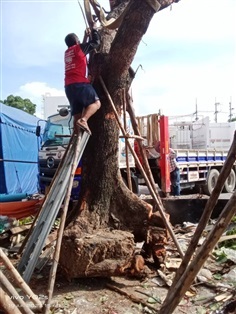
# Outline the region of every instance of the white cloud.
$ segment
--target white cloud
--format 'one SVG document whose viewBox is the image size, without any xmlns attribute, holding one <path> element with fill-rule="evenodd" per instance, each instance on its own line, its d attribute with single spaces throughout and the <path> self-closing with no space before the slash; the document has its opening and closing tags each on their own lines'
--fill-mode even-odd
<svg viewBox="0 0 236 314">
<path fill-rule="evenodd" d="M 230 41 L 234 35 L 235 41 L 235 23 L 236 5 L 235 0 L 229 0 L 225 2 L 213 0 L 183 0 L 178 3 L 171 6 L 172 7 L 161 11 L 156 14 L 151 22 L 150 26 L 147 33 L 147 37 L 163 39 L 172 38 L 175 40 L 186 40 L 190 42 L 204 41 L 209 42 L 230 39 Z"/>
<path fill-rule="evenodd" d="M 53 63 L 60 63 L 63 59 L 63 55 L 65 47 L 64 39 L 67 33 L 79 31 L 79 36 L 84 33 L 85 25 L 81 11 L 78 5 L 77 1 L 38 1 L 5 1 L 2 5 L 2 11 L 1 32 L 4 45 L 2 46 L 3 62 L 9 62 L 16 67 L 47 66 Z"/>
<path fill-rule="evenodd" d="M 220 103 L 216 110 L 221 111 L 218 115 L 219 119 L 227 121 L 229 113 L 229 101 L 235 108 L 236 60 L 235 47 L 236 41 L 235 22 L 236 4 L 235 0 L 229 0 L 222 5 L 222 1 L 208 0 L 191 0 L 185 1 L 183 0 L 172 6 L 172 10 L 166 9 L 156 14 L 153 19 L 136 55 L 134 70 L 140 63 L 145 71 L 139 70 L 133 83 L 133 96 L 137 115 L 156 113 L 161 109 L 164 115 L 184 115 L 193 113 L 197 102 L 199 111 L 205 111 L 205 115 L 211 115 L 211 119 L 214 119 L 215 103 Z"/>
<path fill-rule="evenodd" d="M 60 90 L 49 86 L 44 82 L 31 82 L 21 86 L 20 87 L 18 91 L 16 91 L 15 95 L 19 95 L 21 97 L 25 99 L 26 98 L 30 99 L 33 103 L 37 105 L 36 110 L 36 116 L 41 117 L 42 117 L 43 100 L 43 96 L 45 95 L 56 96 L 65 96 L 65 94 L 64 90 Z"/>
<path fill-rule="evenodd" d="M 139 70 L 133 83 L 133 94 L 137 115 L 150 114 L 162 109 L 165 115 L 175 115 L 191 113 L 195 111 L 196 98 L 200 110 L 214 111 L 214 101 L 222 103 L 218 109 L 228 113 L 230 97 L 235 108 L 236 63 L 235 45 L 236 41 L 235 22 L 236 0 L 182 0 L 178 3 L 172 5 L 172 9 L 168 8 L 155 14 L 137 52 L 134 62 L 134 71 L 140 63 L 145 71 Z M 6 82 L 3 93 L 12 94 L 15 89 L 19 90 L 15 94 L 30 99 L 37 104 L 37 114 L 41 116 L 42 94 L 49 93 L 53 96 L 64 95 L 64 91 L 59 89 L 63 82 L 63 55 L 65 47 L 64 40 L 65 35 L 70 32 L 76 32 L 81 37 L 85 28 L 84 20 L 77 1 L 43 1 L 39 1 L 13 3 L 9 1 L 3 2 L 3 19 L 2 23 L 3 47 L 4 80 Z M 100 4 L 108 10 L 108 0 L 100 0 Z M 5 79 L 9 74 L 9 80 Z M 13 22 L 9 23 L 9 18 Z M 19 89 L 15 87 L 21 85 Z"/>
<path fill-rule="evenodd" d="M 190 114 L 195 112 L 195 106 L 197 101 L 199 111 L 205 112 L 205 115 L 210 115 L 213 120 L 215 108 L 215 103 L 220 103 L 216 110 L 221 111 L 218 115 L 220 120 L 227 121 L 229 113 L 229 103 L 231 99 L 235 102 L 236 97 L 234 85 L 236 80 L 232 70 L 232 65 L 224 60 L 213 61 L 211 62 L 196 64 L 165 64 L 147 67 L 144 71 L 139 70 L 133 84 L 133 89 L 134 105 L 136 109 L 136 115 L 142 115 L 156 113 L 161 109 L 163 114 L 173 116 Z"/>
</svg>

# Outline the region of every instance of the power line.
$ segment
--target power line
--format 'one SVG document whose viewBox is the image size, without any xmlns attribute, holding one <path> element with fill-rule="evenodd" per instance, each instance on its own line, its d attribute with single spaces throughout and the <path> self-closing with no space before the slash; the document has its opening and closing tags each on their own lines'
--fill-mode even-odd
<svg viewBox="0 0 236 314">
<path fill-rule="evenodd" d="M 232 108 L 232 101 L 230 97 L 229 108 L 229 121 L 231 121 L 233 117 L 233 112 L 234 108 Z"/>
<path fill-rule="evenodd" d="M 216 124 L 217 122 L 217 116 L 219 112 L 218 110 L 218 106 L 220 105 L 219 101 L 218 104 L 215 99 L 215 113 L 214 111 L 215 119 Z"/>
</svg>

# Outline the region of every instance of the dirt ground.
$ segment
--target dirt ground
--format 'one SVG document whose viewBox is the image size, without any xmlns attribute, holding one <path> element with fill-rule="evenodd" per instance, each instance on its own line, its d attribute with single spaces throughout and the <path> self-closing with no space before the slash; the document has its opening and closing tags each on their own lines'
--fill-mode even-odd
<svg viewBox="0 0 236 314">
<path fill-rule="evenodd" d="M 168 253 L 167 258 L 161 269 L 156 269 L 152 261 L 147 261 L 146 266 L 148 270 L 148 275 L 141 278 L 123 277 L 74 279 L 71 281 L 67 281 L 59 265 L 54 288 L 50 314 L 138 314 L 147 313 L 151 314 L 160 313 L 161 305 L 164 301 L 172 280 L 179 265 L 180 261 L 177 250 L 174 244 L 170 241 L 166 249 Z M 191 287 L 174 312 L 174 314 L 236 314 L 236 256 L 234 250 L 228 250 L 221 254 L 224 259 L 220 263 L 216 261 L 216 256 L 211 254 L 195 280 Z M 28 285 L 38 297 L 43 304 L 47 298 L 48 292 L 49 276 L 52 262 L 50 257 L 44 267 L 39 270 L 35 270 Z M 183 252 L 185 252 L 191 238 L 195 231 L 196 224 L 186 223 L 180 226 L 175 226 L 174 231 Z M 12 284 L 20 294 L 25 302 L 35 311 L 33 304 L 23 295 L 0 259 L 0 269 L 9 279 Z M 0 245 L 4 250 L 15 267 L 16 267 L 19 261 L 9 248 L 12 242 L 5 239 Z M 208 226 L 205 234 L 209 231 L 212 226 Z M 199 246 L 204 241 L 204 237 L 199 242 Z M 13 301 L 16 296 L 10 295 Z M 25 313 L 23 309 L 20 309 L 21 313 Z M 236 226 L 234 222 L 233 229 Z M 235 246 L 235 237 L 233 240 Z M 9 311 L 10 314 L 15 312 Z"/>
<path fill-rule="evenodd" d="M 161 305 L 165 298 L 172 280 L 175 272 L 171 267 L 175 267 L 176 259 L 174 258 L 166 262 L 163 271 L 157 270 L 150 263 L 148 276 L 142 279 L 127 277 L 99 278 L 74 279 L 69 282 L 64 276 L 60 268 L 58 268 L 51 306 L 51 310 L 50 314 L 55 314 L 59 313 L 66 314 L 122 314 L 161 313 L 160 309 Z M 235 263 L 228 260 L 220 264 L 216 263 L 215 258 L 211 255 L 193 284 L 174 312 L 174 314 L 182 314 L 191 312 L 191 314 L 225 314 L 236 313 L 236 298 L 235 294 L 236 280 L 236 270 Z M 39 271 L 35 271 L 32 276 L 29 285 L 33 292 L 38 296 L 43 304 L 47 298 L 48 280 L 51 267 L 51 260 Z M 179 241 L 184 248 L 185 240 L 189 237 L 184 234 L 179 237 Z M 35 311 L 34 305 L 22 294 L 21 295 L 25 302 Z M 1 269 L 7 276 L 11 282 L 12 279 L 5 267 L 1 263 Z M 19 260 L 12 258 L 9 254 L 10 261 L 16 266 Z M 229 277 L 224 279 L 225 274 Z M 16 287 L 14 281 L 12 284 Z M 23 309 L 20 310 L 24 313 Z"/>
<path fill-rule="evenodd" d="M 149 278 L 141 281 L 136 279 L 128 278 L 100 278 L 78 279 L 68 282 L 58 271 L 51 307 L 51 313 L 80 314 L 120 314 L 161 313 L 159 310 L 162 302 L 165 297 L 169 287 L 160 287 L 158 277 Z M 232 313 L 220 311 L 214 312 L 214 308 L 219 310 L 224 308 L 224 304 L 214 301 L 214 297 L 216 294 L 215 288 L 210 289 L 204 285 L 200 285 L 189 292 L 181 302 L 174 312 L 175 314 L 192 313 L 192 314 L 215 313 Z M 47 297 L 47 283 L 49 268 L 48 266 L 39 274 L 34 274 L 29 285 L 33 291 L 43 303 Z M 127 294 L 122 295 L 108 287 L 116 287 Z M 24 299 L 34 312 L 34 305 L 25 298 Z M 135 298 L 136 302 L 131 300 Z M 24 313 L 23 309 L 20 310 Z"/>
<path fill-rule="evenodd" d="M 161 303 L 165 298 L 168 288 L 167 286 L 159 287 L 160 281 L 157 276 L 141 280 L 118 277 L 109 279 L 105 278 L 75 279 L 70 282 L 64 279 L 59 270 L 54 289 L 54 293 L 52 302 L 51 313 L 106 314 L 124 314 L 159 313 Z M 182 300 L 180 304 L 174 312 L 176 314 L 191 313 L 193 314 L 214 313 L 209 311 L 211 306 L 215 305 L 214 297 L 216 293 L 215 288 L 211 289 L 200 284 L 198 287 Z M 47 288 L 46 281 L 48 269 L 45 268 L 43 274 L 34 274 L 32 279 L 30 285 L 33 290 L 40 298 L 43 301 L 47 294 L 46 292 Z M 110 286 L 118 288 L 128 294 L 123 295 L 110 289 Z M 133 302 L 131 299 L 133 295 L 140 303 Z M 212 300 L 204 305 L 200 300 Z"/>
</svg>

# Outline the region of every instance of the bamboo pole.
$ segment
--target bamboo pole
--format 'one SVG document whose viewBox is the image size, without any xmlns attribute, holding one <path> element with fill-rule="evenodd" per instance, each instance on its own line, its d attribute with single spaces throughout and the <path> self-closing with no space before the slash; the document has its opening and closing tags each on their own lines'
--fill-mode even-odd
<svg viewBox="0 0 236 314">
<path fill-rule="evenodd" d="M 23 299 L 18 293 L 6 277 L 2 272 L 1 275 L 1 283 L 2 285 L 13 298 L 14 296 L 14 300 L 18 305 L 18 307 L 22 309 L 22 311 L 26 314 L 33 314 L 33 313 L 28 306 L 24 301 Z"/>
<path fill-rule="evenodd" d="M 218 219 L 214 227 L 208 235 L 201 247 L 198 250 L 194 259 L 185 270 L 182 276 L 179 280 L 174 287 L 171 287 L 167 297 L 164 302 L 160 310 L 160 314 L 169 314 L 173 312 L 188 289 L 199 271 L 202 267 L 208 257 L 210 252 L 213 250 L 219 239 L 235 214 L 236 212 L 236 190 L 226 205 Z"/>
<path fill-rule="evenodd" d="M 175 235 L 173 231 L 169 222 L 168 222 L 164 213 L 164 208 L 162 203 L 160 199 L 155 191 L 151 185 L 149 180 L 137 156 L 133 148 L 129 142 L 127 142 L 129 148 L 142 174 L 152 196 L 156 204 L 165 225 L 174 242 L 181 257 L 182 258 L 183 257 L 183 253 Z M 119 117 L 117 111 L 109 93 L 102 78 L 100 75 L 100 80 L 105 92 L 108 99 L 112 107 L 119 126 L 124 136 L 128 135 L 127 134 L 122 125 L 119 119 Z"/>
<path fill-rule="evenodd" d="M 229 175 L 236 158 L 236 133 L 235 131 L 233 141 L 231 146 L 226 160 L 223 166 L 218 179 L 215 187 L 209 199 L 208 200 L 203 213 L 197 227 L 195 232 L 191 240 L 181 264 L 177 271 L 173 282 L 172 287 L 174 287 L 179 280 L 181 276 L 184 272 L 197 246 L 202 233 L 204 230 L 208 222 L 214 208 L 217 202 L 222 189 L 226 180 Z M 168 294 L 171 293 L 171 288 Z"/>
<path fill-rule="evenodd" d="M 11 313 L 18 314 L 22 314 L 22 313 L 9 296 L 0 286 L 0 303 L 2 308 L 5 312 L 3 313 L 9 314 L 13 314 Z"/>
<path fill-rule="evenodd" d="M 128 105 L 127 110 L 129 113 L 132 125 L 137 141 L 142 158 L 143 162 L 143 166 L 151 185 L 154 190 L 155 192 L 156 190 L 156 184 L 153 177 L 148 161 L 147 157 L 146 152 L 142 144 L 141 138 L 143 140 L 140 133 L 139 126 L 136 119 L 133 107 L 132 107 L 130 103 L 129 106 Z M 161 201 L 160 197 L 158 193 L 156 193 L 157 197 L 159 199 L 160 203 Z M 143 124 L 143 120 L 142 122 L 139 124 Z"/>
<path fill-rule="evenodd" d="M 135 134 L 130 135 L 130 134 L 126 136 L 119 135 L 121 136 L 118 137 L 123 138 L 128 138 L 133 139 L 131 138 L 142 140 L 143 142 L 144 138 L 142 136 L 134 135 Z"/>
<path fill-rule="evenodd" d="M 3 263 L 10 272 L 11 274 L 14 278 L 19 287 L 22 289 L 27 296 L 37 307 L 42 308 L 42 304 L 38 297 L 37 297 L 26 283 L 18 272 L 12 264 L 11 262 L 2 250 L 0 247 L 0 258 L 3 262 Z"/>
<path fill-rule="evenodd" d="M 56 274 L 59 261 L 61 245 L 67 214 L 71 191 L 73 184 L 74 174 L 78 165 L 77 163 L 79 152 L 80 154 L 80 149 L 81 136 L 82 132 L 80 132 L 78 136 L 75 150 L 74 159 L 71 168 L 71 174 L 69 182 L 62 212 L 60 224 L 57 236 L 57 238 L 55 250 L 53 258 L 53 262 L 50 271 L 49 278 L 48 293 L 48 297 L 44 305 L 44 314 L 45 314 L 49 313 L 50 309 L 50 304 L 52 297 L 56 278 Z M 71 136 L 76 136 L 75 134 Z"/>
<path fill-rule="evenodd" d="M 129 151 L 127 141 L 129 141 L 129 140 L 126 136 L 125 139 L 125 146 L 126 162 L 127 180 L 129 189 L 132 191 L 131 174 L 129 164 Z M 127 130 L 126 115 L 126 101 L 125 88 L 123 91 L 123 109 L 124 125 L 124 129 Z"/>
</svg>

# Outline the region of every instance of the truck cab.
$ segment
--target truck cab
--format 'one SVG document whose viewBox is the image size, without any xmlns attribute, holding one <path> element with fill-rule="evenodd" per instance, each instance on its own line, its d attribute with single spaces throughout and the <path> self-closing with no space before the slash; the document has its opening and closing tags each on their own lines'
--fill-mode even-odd
<svg viewBox="0 0 236 314">
<path fill-rule="evenodd" d="M 57 170 L 70 139 L 70 137 L 73 131 L 73 119 L 68 111 L 67 115 L 61 115 L 60 113 L 49 116 L 46 122 L 42 139 L 42 143 L 40 148 L 38 157 L 39 167 L 39 181 L 40 193 L 46 194 Z M 127 183 L 127 169 L 126 160 L 125 139 L 120 136 L 119 143 L 119 166 L 124 183 Z M 77 200 L 79 197 L 80 189 L 80 185 L 82 177 L 82 162 L 80 161 L 74 176 L 74 180 L 71 195 L 71 200 Z M 131 170 L 131 180 L 133 192 L 138 193 L 138 181 L 134 171 L 135 166 L 134 159 L 130 151 L 128 154 L 129 167 Z M 131 124 L 128 120 L 127 128 L 131 128 Z"/>
<path fill-rule="evenodd" d="M 55 174 L 63 156 L 66 148 L 69 142 L 72 131 L 72 127 L 73 125 L 72 120 L 69 114 L 66 116 L 61 116 L 59 113 L 48 117 L 44 130 L 41 147 L 39 151 L 38 159 L 39 165 L 39 185 L 41 194 L 46 194 L 52 180 Z M 72 191 L 73 199 L 78 199 L 79 195 L 80 188 L 81 174 L 81 162 L 78 166 L 74 179 Z"/>
</svg>

